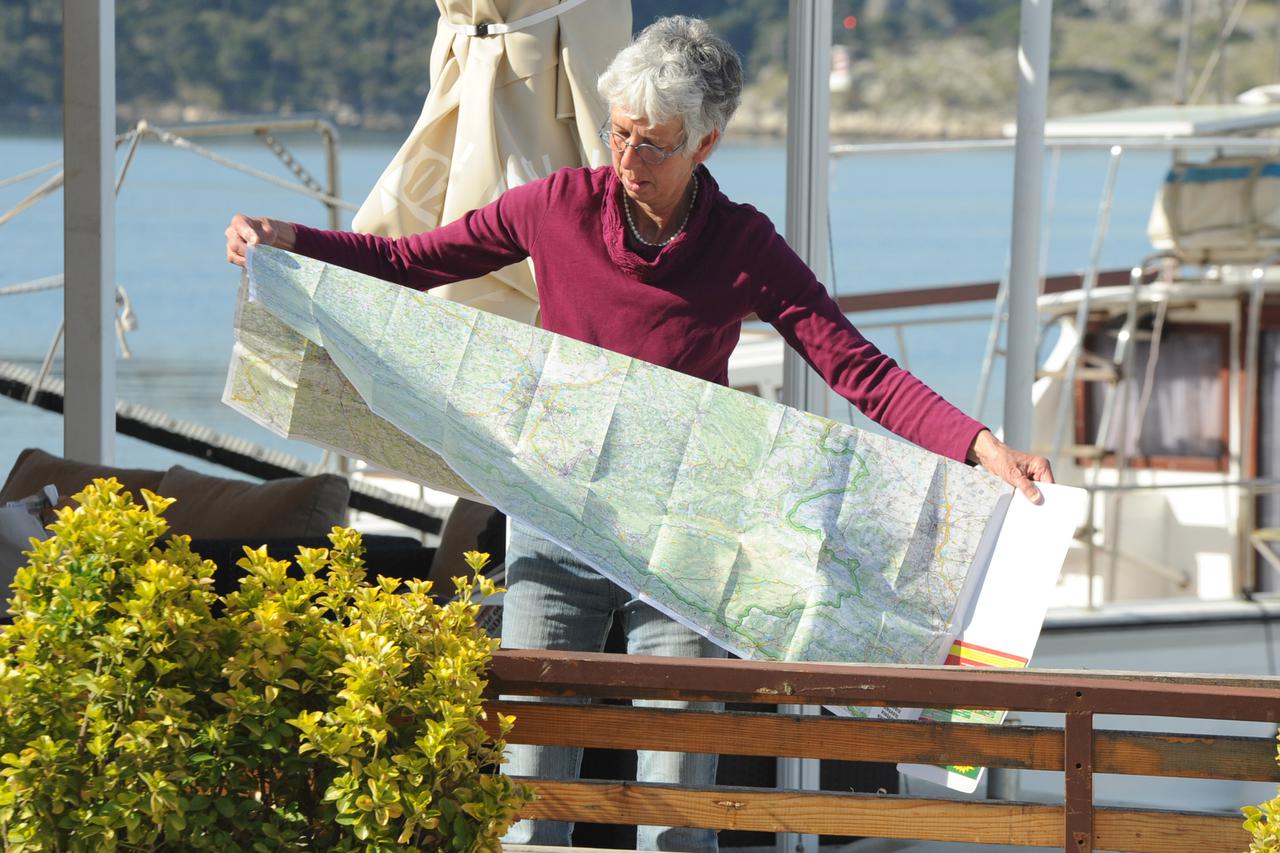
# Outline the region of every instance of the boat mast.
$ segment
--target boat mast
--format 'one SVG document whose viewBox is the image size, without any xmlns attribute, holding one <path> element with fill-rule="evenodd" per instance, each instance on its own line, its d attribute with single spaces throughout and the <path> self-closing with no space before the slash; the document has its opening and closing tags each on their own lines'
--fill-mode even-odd
<svg viewBox="0 0 1280 853">
<path fill-rule="evenodd" d="M 1193 5 L 1195 0 L 1182 0 L 1182 19 L 1175 75 L 1175 87 L 1174 104 L 1182 105 L 1187 102 L 1190 47 L 1194 22 Z"/>
</svg>

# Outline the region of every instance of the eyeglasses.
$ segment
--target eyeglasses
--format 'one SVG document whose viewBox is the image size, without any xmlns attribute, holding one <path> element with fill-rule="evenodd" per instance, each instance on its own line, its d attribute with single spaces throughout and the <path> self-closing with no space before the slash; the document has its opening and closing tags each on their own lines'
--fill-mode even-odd
<svg viewBox="0 0 1280 853">
<path fill-rule="evenodd" d="M 606 124 L 600 129 L 599 136 L 616 153 L 624 155 L 628 146 L 632 149 L 644 164 L 655 166 L 662 163 L 685 147 L 687 139 L 669 150 L 649 143 L 633 144 L 622 134 L 611 129 L 610 125 Z"/>
</svg>

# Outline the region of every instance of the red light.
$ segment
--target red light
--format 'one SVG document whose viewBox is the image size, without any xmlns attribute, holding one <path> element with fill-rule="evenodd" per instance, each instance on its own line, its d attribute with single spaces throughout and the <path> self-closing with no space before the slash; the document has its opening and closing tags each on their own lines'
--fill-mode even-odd
<svg viewBox="0 0 1280 853">
<path fill-rule="evenodd" d="M 858 22 L 856 16 L 852 15 L 848 15 L 843 20 L 843 27 L 847 30 L 852 30 L 856 28 Z"/>
</svg>

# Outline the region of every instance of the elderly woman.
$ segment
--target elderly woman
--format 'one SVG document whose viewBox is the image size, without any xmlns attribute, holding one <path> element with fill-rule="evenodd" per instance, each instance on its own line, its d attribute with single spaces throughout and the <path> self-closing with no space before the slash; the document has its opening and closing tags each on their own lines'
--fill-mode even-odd
<svg viewBox="0 0 1280 853">
<path fill-rule="evenodd" d="M 1047 460 L 1013 450 L 901 368 L 862 337 L 761 212 L 726 198 L 704 164 L 718 144 L 740 98 L 742 71 L 734 50 L 699 20 L 674 16 L 656 21 L 618 55 L 598 82 L 612 115 L 602 134 L 613 152 L 610 167 L 567 169 L 505 192 L 494 203 L 429 232 L 402 239 L 317 230 L 276 220 L 235 216 L 226 232 L 228 260 L 243 265 L 246 243 L 273 245 L 419 289 L 479 276 L 524 258 L 533 259 L 544 328 L 723 385 L 743 319 L 755 314 L 775 327 L 838 392 L 891 431 L 944 456 L 982 465 L 1038 502 L 1034 480 L 1053 481 Z M 693 656 L 718 654 L 705 639 L 644 604 L 565 551 L 514 520 L 508 557 L 503 646 L 600 651 L 615 613 L 621 613 L 631 653 Z M 714 756 L 645 752 L 639 756 L 638 780 L 696 785 L 712 784 L 716 765 Z M 514 774 L 566 778 L 578 775 L 581 750 L 516 746 L 510 768 Z M 638 848 L 659 850 L 715 850 L 714 832 L 648 826 L 639 832 Z M 523 821 L 506 838 L 510 842 L 568 845 L 572 827 L 563 823 Z"/>
</svg>

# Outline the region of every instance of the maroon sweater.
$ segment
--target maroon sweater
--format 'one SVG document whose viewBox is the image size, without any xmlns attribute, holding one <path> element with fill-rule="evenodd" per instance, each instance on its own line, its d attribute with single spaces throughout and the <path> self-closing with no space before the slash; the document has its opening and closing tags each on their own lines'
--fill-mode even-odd
<svg viewBox="0 0 1280 853">
<path fill-rule="evenodd" d="M 754 313 L 774 326 L 834 390 L 887 429 L 930 450 L 961 461 L 982 425 L 959 411 L 866 340 L 847 319 L 810 270 L 779 235 L 767 217 L 749 205 L 730 202 L 704 167 L 698 168 L 699 192 L 684 231 L 663 248 L 637 251 L 627 245 L 619 181 L 610 167 L 563 169 L 545 178 L 506 191 L 494 202 L 434 230 L 399 239 L 313 229 L 298 224 L 295 252 L 417 289 L 474 278 L 528 257 L 532 257 L 545 329 L 719 384 L 726 384 L 728 359 L 738 340 L 743 319 Z"/>
</svg>

